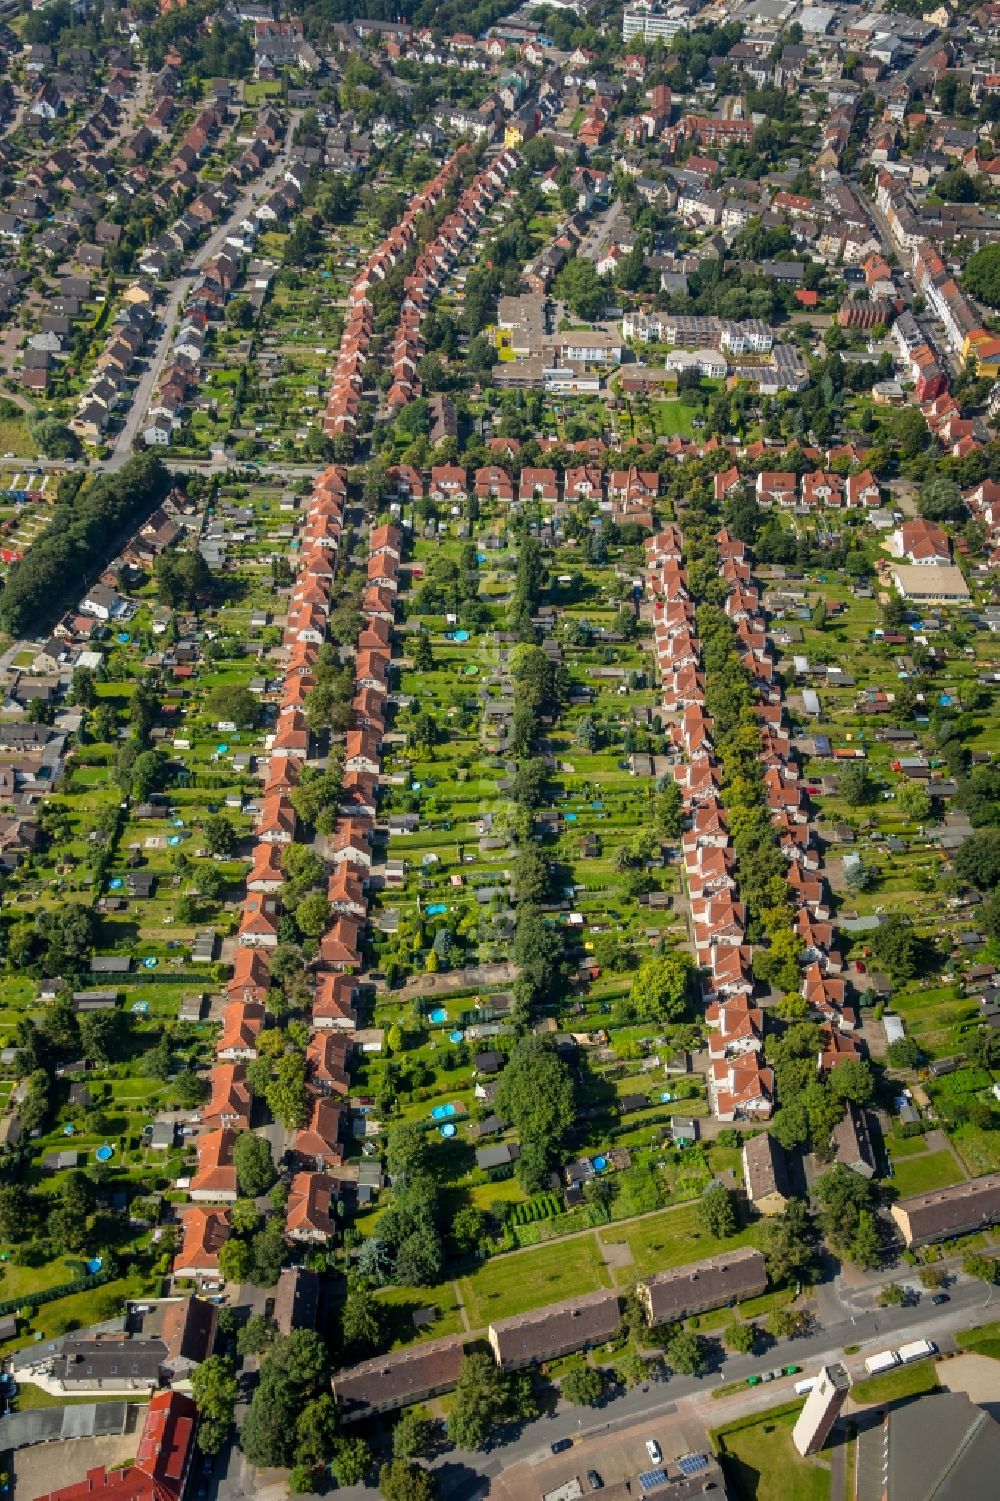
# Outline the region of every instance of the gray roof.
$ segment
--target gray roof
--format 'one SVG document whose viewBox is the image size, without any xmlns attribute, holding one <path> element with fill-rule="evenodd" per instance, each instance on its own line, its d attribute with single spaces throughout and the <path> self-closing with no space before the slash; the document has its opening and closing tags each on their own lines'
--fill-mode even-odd
<svg viewBox="0 0 1000 1501">
<path fill-rule="evenodd" d="M 655 1326 L 685 1317 L 689 1313 L 763 1293 L 767 1284 L 765 1263 L 761 1251 L 745 1246 L 730 1252 L 724 1252 L 699 1262 L 660 1272 L 640 1282 L 639 1289 L 647 1306 L 651 1324 Z"/>
<path fill-rule="evenodd" d="M 128 1409 L 126 1402 L 103 1401 L 98 1403 L 78 1403 L 67 1407 L 29 1410 L 12 1414 L 4 1419 L 4 1447 L 10 1451 L 40 1443 L 76 1438 L 108 1436 L 124 1433 Z"/>
<path fill-rule="evenodd" d="M 974 1497 L 985 1497 L 996 1494 L 996 1478 L 1000 1468 L 1000 1425 L 988 1412 L 974 1405 L 964 1392 L 935 1393 L 892 1409 L 889 1415 L 889 1476 L 885 1494 L 889 1501 L 968 1501 Z"/>
<path fill-rule="evenodd" d="M 490 1340 L 501 1366 L 533 1363 L 610 1340 L 618 1330 L 621 1314 L 618 1292 L 611 1290 L 603 1290 L 505 1319 L 493 1321 L 490 1326 Z"/>
</svg>

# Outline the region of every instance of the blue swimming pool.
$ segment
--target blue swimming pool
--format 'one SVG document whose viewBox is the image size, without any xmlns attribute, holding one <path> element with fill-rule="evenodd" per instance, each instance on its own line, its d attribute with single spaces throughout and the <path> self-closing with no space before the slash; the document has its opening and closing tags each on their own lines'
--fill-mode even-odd
<svg viewBox="0 0 1000 1501">
<path fill-rule="evenodd" d="M 441 1126 L 439 1129 L 441 1136 L 445 1138 L 451 1138 L 455 1136 L 457 1129 L 455 1125 L 450 1123 Z"/>
<path fill-rule="evenodd" d="M 446 1009 L 442 1007 L 437 1007 L 430 1014 L 430 1019 L 433 1023 L 438 1024 L 444 1023 L 447 1019 L 447 1013 Z"/>
<path fill-rule="evenodd" d="M 98 1162 L 106 1162 L 110 1160 L 114 1152 L 114 1147 L 108 1144 L 104 1144 L 95 1150 L 95 1157 Z"/>
<path fill-rule="evenodd" d="M 437 1121 L 442 1121 L 454 1116 L 456 1113 L 456 1106 L 452 1103 L 447 1103 L 434 1106 L 431 1112 L 432 1118 Z"/>
<path fill-rule="evenodd" d="M 596 1173 L 600 1173 L 607 1169 L 607 1160 L 603 1155 L 598 1155 L 593 1160 L 593 1166 Z"/>
<path fill-rule="evenodd" d="M 459 1029 L 454 1029 L 449 1036 L 449 1040 L 454 1044 L 458 1044 L 464 1040 L 464 1035 L 463 1031 Z"/>
<path fill-rule="evenodd" d="M 428 906 L 426 910 L 428 915 L 433 916 L 447 913 L 448 909 L 447 905 L 442 903 L 435 903 Z"/>
</svg>

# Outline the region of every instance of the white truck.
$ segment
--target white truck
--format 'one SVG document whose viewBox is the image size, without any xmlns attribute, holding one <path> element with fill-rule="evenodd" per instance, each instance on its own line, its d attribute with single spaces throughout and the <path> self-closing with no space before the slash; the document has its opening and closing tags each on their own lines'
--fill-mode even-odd
<svg viewBox="0 0 1000 1501">
<path fill-rule="evenodd" d="M 888 1350 L 866 1358 L 865 1363 L 865 1369 L 869 1375 L 876 1375 L 893 1368 L 900 1363 L 900 1356 L 894 1351 Z"/>
<path fill-rule="evenodd" d="M 905 1364 L 934 1355 L 937 1347 L 928 1339 L 921 1339 L 902 1345 L 898 1350 L 898 1357 L 901 1364 Z"/>
</svg>

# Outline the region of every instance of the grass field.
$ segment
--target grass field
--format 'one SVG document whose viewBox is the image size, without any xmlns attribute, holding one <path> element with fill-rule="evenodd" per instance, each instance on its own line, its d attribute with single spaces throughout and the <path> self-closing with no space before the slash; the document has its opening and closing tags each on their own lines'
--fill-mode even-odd
<svg viewBox="0 0 1000 1501">
<path fill-rule="evenodd" d="M 17 1411 L 24 1411 L 108 1401 L 122 1401 L 144 1406 L 148 1401 L 148 1393 L 127 1395 L 93 1392 L 84 1396 L 74 1397 L 46 1392 L 40 1387 L 31 1382 L 19 1380 L 19 1389 L 17 1399 Z"/>
<path fill-rule="evenodd" d="M 752 1243 L 752 1232 L 744 1231 L 725 1241 L 720 1241 L 700 1228 L 696 1203 L 690 1203 L 658 1214 L 621 1228 L 608 1228 L 599 1233 L 604 1244 L 627 1243 L 632 1255 L 632 1262 L 620 1275 L 621 1281 L 682 1265 L 721 1251 Z"/>
<path fill-rule="evenodd" d="M 594 1237 L 586 1235 L 566 1241 L 547 1244 L 531 1250 L 495 1258 L 474 1274 L 461 1280 L 460 1288 L 472 1329 L 483 1329 L 493 1320 L 510 1317 L 537 1307 L 611 1286 L 611 1279 Z"/>
<path fill-rule="evenodd" d="M 850 1395 L 856 1405 L 871 1405 L 885 1403 L 931 1392 L 937 1389 L 936 1368 L 931 1361 L 925 1360 L 871 1378 L 854 1385 Z"/>
<path fill-rule="evenodd" d="M 440 1338 L 461 1333 L 463 1328 L 460 1309 L 451 1282 L 435 1288 L 386 1287 L 378 1292 L 377 1299 L 385 1310 L 393 1348 L 413 1342 L 418 1339 Z M 418 1328 L 413 1321 L 413 1314 L 431 1308 L 438 1310 L 434 1322 Z"/>
<path fill-rule="evenodd" d="M 973 1329 L 956 1333 L 956 1342 L 961 1349 L 1000 1360 L 1000 1321 L 995 1321 Z"/>
<path fill-rule="evenodd" d="M 962 1174 L 950 1152 L 942 1151 L 914 1156 L 894 1163 L 893 1183 L 902 1197 L 952 1185 L 962 1180 Z"/>
<path fill-rule="evenodd" d="M 696 414 L 696 410 L 681 399 L 671 399 L 650 403 L 650 413 L 655 434 L 669 437 L 677 435 L 690 438 L 693 434 L 692 418 Z"/>
<path fill-rule="evenodd" d="M 792 1445 L 791 1432 L 803 1405 L 800 1401 L 761 1415 L 758 1421 L 734 1424 L 715 1431 L 712 1435 L 717 1453 L 724 1457 L 724 1467 L 732 1482 L 733 1495 L 741 1501 L 827 1501 L 830 1490 L 829 1468 L 815 1459 L 802 1459 Z"/>
</svg>

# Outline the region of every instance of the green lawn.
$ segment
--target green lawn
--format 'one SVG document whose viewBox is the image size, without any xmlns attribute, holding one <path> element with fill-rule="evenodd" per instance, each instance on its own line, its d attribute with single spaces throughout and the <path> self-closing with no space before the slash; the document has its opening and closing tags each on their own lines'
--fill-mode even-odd
<svg viewBox="0 0 1000 1501">
<path fill-rule="evenodd" d="M 657 436 L 671 437 L 677 435 L 689 438 L 693 436 L 692 418 L 696 415 L 697 409 L 690 406 L 683 399 L 677 398 L 650 403 L 650 413 L 654 430 Z"/>
<path fill-rule="evenodd" d="M 801 1401 L 762 1414 L 757 1421 L 745 1421 L 718 1429 L 712 1435 L 716 1452 L 723 1457 L 727 1476 L 731 1479 L 734 1496 L 742 1501 L 828 1501 L 830 1489 L 829 1467 L 815 1458 L 802 1459 L 792 1445 L 791 1433 L 802 1407 Z"/>
<path fill-rule="evenodd" d="M 746 1229 L 726 1241 L 720 1241 L 700 1228 L 696 1203 L 690 1203 L 658 1214 L 624 1227 L 609 1228 L 599 1232 L 605 1245 L 625 1241 L 632 1253 L 632 1265 L 623 1271 L 621 1280 L 629 1280 L 631 1275 L 643 1276 L 698 1260 L 725 1250 L 752 1243 L 752 1232 Z"/>
<path fill-rule="evenodd" d="M 949 1186 L 962 1180 L 962 1174 L 950 1152 L 941 1151 L 914 1156 L 894 1163 L 893 1183 L 901 1196 L 907 1196 Z"/>
<path fill-rule="evenodd" d="M 386 1287 L 377 1293 L 378 1302 L 385 1310 L 394 1348 L 420 1339 L 439 1338 L 461 1333 L 463 1328 L 460 1309 L 451 1282 L 435 1288 Z M 434 1307 L 438 1312 L 434 1322 L 418 1329 L 413 1323 L 414 1313 Z"/>
<path fill-rule="evenodd" d="M 472 1276 L 461 1279 L 460 1288 L 472 1329 L 483 1329 L 493 1320 L 514 1316 L 531 1309 L 611 1286 L 611 1279 L 594 1238 L 588 1235 L 494 1258 Z"/>
<path fill-rule="evenodd" d="M 956 1342 L 961 1349 L 1000 1360 L 1000 1321 L 994 1321 L 973 1329 L 956 1333 Z"/>
<path fill-rule="evenodd" d="M 936 1369 L 932 1361 L 925 1360 L 878 1375 L 854 1385 L 851 1392 L 852 1400 L 859 1405 L 881 1404 L 931 1392 L 937 1389 Z"/>
<path fill-rule="evenodd" d="M 140 1405 L 147 1404 L 148 1394 L 121 1395 L 92 1392 L 85 1396 L 74 1397 L 46 1392 L 40 1387 L 29 1381 L 19 1380 L 19 1389 L 17 1399 L 17 1410 L 23 1411 L 107 1401 L 123 1401 Z"/>
</svg>

